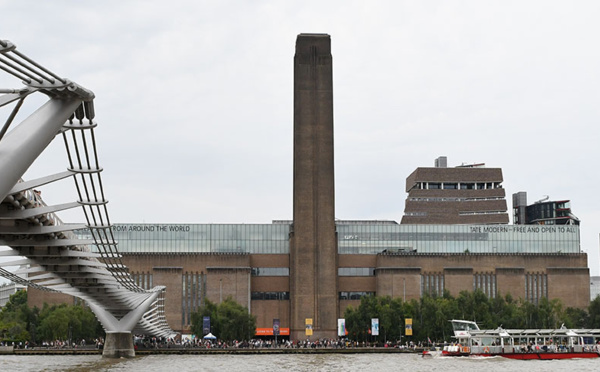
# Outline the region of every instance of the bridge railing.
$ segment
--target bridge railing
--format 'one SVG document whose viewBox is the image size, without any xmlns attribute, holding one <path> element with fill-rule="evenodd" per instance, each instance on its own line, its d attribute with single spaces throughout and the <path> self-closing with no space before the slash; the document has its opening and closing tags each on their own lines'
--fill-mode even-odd
<svg viewBox="0 0 600 372">
<path fill-rule="evenodd" d="M 6 40 L 0 40 L 0 69 L 24 84 L 21 88 L 0 88 L 0 108 L 16 102 L 15 106 L 0 130 L 0 149 L 6 153 L 22 151 L 34 162 L 33 151 L 25 145 L 34 142 L 36 158 L 48 144 L 35 140 L 32 128 L 53 128 L 57 124 L 68 155 L 68 171 L 26 182 L 22 180 L 20 171 L 24 172 L 29 166 L 18 153 L 14 158 L 20 162 L 18 171 L 0 160 L 0 203 L 13 205 L 12 210 L 0 210 L 0 219 L 15 221 L 15 228 L 0 229 L 0 245 L 8 245 L 12 250 L 8 255 L 20 255 L 28 258 L 21 263 L 30 263 L 48 271 L 39 275 L 39 270 L 30 268 L 13 273 L 0 267 L 0 274 L 15 282 L 44 290 L 58 291 L 80 297 L 94 306 L 101 321 L 113 316 L 115 324 L 130 313 L 139 313 L 139 306 L 148 306 L 148 300 L 152 302 L 145 314 L 141 313 L 135 329 L 160 336 L 174 335 L 164 316 L 164 286 L 146 290 L 136 284 L 121 259 L 109 217 L 95 135 L 94 93 L 71 81 L 56 74 L 19 52 L 14 44 Z M 47 206 L 34 187 L 66 178 L 73 178 L 78 201 L 58 206 Z M 79 238 L 72 232 L 73 228 L 56 228 L 65 225 L 54 212 L 76 206 L 81 206 L 92 239 L 91 243 Z M 9 132 L 25 98 L 38 91 L 49 97 L 50 101 Z M 50 142 L 57 132 L 50 129 L 45 132 Z M 98 247 L 98 253 L 93 253 L 84 243 Z M 63 273 L 65 266 L 74 268 L 74 272 Z M 7 141 L 7 137 L 12 135 L 17 141 Z M 3 177 L 4 171 L 12 177 Z M 20 274 L 38 274 L 25 277 Z M 39 112 L 48 113 L 48 118 Z M 17 148 L 16 142 L 23 145 Z"/>
</svg>

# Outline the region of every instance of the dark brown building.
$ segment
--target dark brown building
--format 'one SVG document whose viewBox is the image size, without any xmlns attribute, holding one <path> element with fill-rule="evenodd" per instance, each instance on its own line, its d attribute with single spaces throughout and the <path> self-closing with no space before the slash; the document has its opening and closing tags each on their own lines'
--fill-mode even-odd
<svg viewBox="0 0 600 372">
<path fill-rule="evenodd" d="M 527 192 L 518 192 L 513 195 L 513 218 L 514 224 L 558 225 L 579 225 L 580 221 L 571 211 L 570 200 L 549 201 L 547 196 L 531 205 L 527 205 Z"/>
<path fill-rule="evenodd" d="M 505 195 L 505 191 L 502 187 L 503 177 L 501 168 L 485 168 L 484 164 L 464 165 L 452 168 L 446 167 L 446 157 L 436 159 L 436 167 L 430 168 L 418 168 L 407 177 L 406 184 L 406 191 L 408 195 L 405 204 L 405 209 L 401 224 L 507 224 L 509 220 Z"/>
<path fill-rule="evenodd" d="M 490 297 L 508 294 L 535 303 L 543 297 L 560 299 L 565 305 L 581 308 L 588 307 L 590 299 L 589 272 L 586 255 L 579 250 L 579 226 L 469 225 L 402 225 L 389 221 L 336 221 L 337 262 L 331 265 L 335 272 L 336 307 L 330 310 L 332 317 L 342 318 L 347 306 L 357 306 L 362 296 L 373 295 L 400 297 L 406 300 L 417 299 L 425 294 L 440 295 L 446 289 L 454 296 L 463 291 L 481 290 Z M 229 296 L 248 308 L 257 318 L 258 334 L 272 335 L 273 319 L 279 319 L 283 336 L 298 339 L 308 338 L 303 331 L 291 332 L 293 325 L 291 306 L 295 288 L 291 285 L 291 222 L 259 225 L 200 225 L 130 224 L 113 226 L 124 264 L 128 266 L 135 281 L 143 288 L 166 285 L 165 311 L 169 324 L 175 331 L 190 333 L 191 314 L 208 300 L 218 303 Z M 74 302 L 69 296 L 30 289 L 29 304 L 41 307 L 43 303 Z M 310 318 L 318 313 L 315 307 L 323 303 L 315 301 L 300 317 Z M 301 280 L 314 284 L 311 268 L 306 266 Z M 328 282 L 315 285 L 327 288 Z M 315 332 L 311 339 L 319 337 Z"/>
</svg>

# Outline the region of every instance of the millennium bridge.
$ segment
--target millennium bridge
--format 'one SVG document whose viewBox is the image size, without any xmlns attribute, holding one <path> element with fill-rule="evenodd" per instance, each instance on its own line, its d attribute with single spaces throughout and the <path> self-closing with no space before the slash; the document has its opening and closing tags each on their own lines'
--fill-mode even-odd
<svg viewBox="0 0 600 372">
<path fill-rule="evenodd" d="M 134 357 L 132 334 L 144 334 L 170 338 L 175 334 L 167 324 L 164 313 L 164 287 L 158 286 L 150 290 L 145 290 L 136 284 L 123 264 L 112 232 L 94 132 L 96 127 L 93 92 L 72 81 L 59 76 L 22 53 L 9 41 L 0 39 L 0 72 L 15 80 L 15 87 L 0 87 L 0 106 L 6 118 L 0 129 L 0 246 L 5 246 L 6 250 L 0 250 L 0 275 L 16 283 L 40 290 L 72 295 L 84 301 L 94 313 L 106 331 L 106 337 L 103 357 Z M 64 142 L 67 162 L 63 172 L 29 180 L 23 179 L 23 175 L 53 140 L 58 138 Z M 68 179 L 72 180 L 73 202 L 55 205 L 47 205 L 36 188 L 55 182 L 70 183 Z M 30 96 L 45 98 L 43 105 L 16 124 L 17 114 L 21 118 L 24 100 Z M 64 223 L 56 213 L 73 208 L 83 208 L 85 223 Z M 75 231 L 89 228 L 90 239 L 80 239 Z M 8 271 L 9 267 L 18 267 L 17 271 Z"/>
</svg>

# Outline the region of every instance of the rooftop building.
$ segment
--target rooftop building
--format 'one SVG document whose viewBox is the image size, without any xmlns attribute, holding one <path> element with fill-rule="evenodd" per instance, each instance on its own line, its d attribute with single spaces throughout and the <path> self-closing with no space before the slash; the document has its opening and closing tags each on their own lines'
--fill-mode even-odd
<svg viewBox="0 0 600 372">
<path fill-rule="evenodd" d="M 448 169 L 446 157 L 439 157 L 435 162 L 435 167 L 429 168 L 422 167 L 418 168 L 409 175 L 406 181 L 406 191 L 408 195 L 405 204 L 405 209 L 401 224 L 507 224 L 509 220 L 505 195 L 505 191 L 502 187 L 503 176 L 501 168 L 486 168 L 484 164 L 463 165 Z"/>
<path fill-rule="evenodd" d="M 570 200 L 548 201 L 549 197 L 547 196 L 531 205 L 527 205 L 527 192 L 518 192 L 513 195 L 513 218 L 514 224 L 560 225 L 579 225 L 580 221 L 576 216 L 571 213 Z"/>
</svg>

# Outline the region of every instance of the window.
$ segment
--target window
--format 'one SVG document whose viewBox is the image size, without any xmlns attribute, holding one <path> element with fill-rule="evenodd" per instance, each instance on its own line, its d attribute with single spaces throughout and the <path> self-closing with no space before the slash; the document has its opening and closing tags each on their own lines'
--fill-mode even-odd
<svg viewBox="0 0 600 372">
<path fill-rule="evenodd" d="M 252 268 L 252 276 L 289 276 L 289 268 L 285 267 L 274 267 L 260 268 L 256 267 L 258 268 Z"/>
<path fill-rule="evenodd" d="M 473 277 L 473 291 L 478 289 L 482 291 L 489 298 L 495 298 L 497 294 L 496 291 L 496 275 L 493 273 L 475 273 Z"/>
<path fill-rule="evenodd" d="M 338 276 L 374 276 L 374 272 L 375 268 L 370 268 L 366 267 L 362 268 L 357 268 L 342 267 L 338 268 Z"/>
<path fill-rule="evenodd" d="M 361 292 L 358 291 L 354 292 L 339 292 L 339 299 L 342 300 L 359 300 L 363 297 L 368 296 L 375 296 L 375 292 Z"/>
<path fill-rule="evenodd" d="M 421 275 L 421 294 L 428 294 L 431 296 L 442 296 L 444 288 L 444 275 L 441 273 L 426 273 Z"/>
<path fill-rule="evenodd" d="M 547 290 L 547 274 L 539 273 L 526 273 L 525 284 L 525 295 L 527 300 L 537 305 L 542 297 L 548 297 Z"/>
<path fill-rule="evenodd" d="M 289 292 L 251 292 L 251 300 L 289 300 Z"/>
<path fill-rule="evenodd" d="M 205 283 L 205 274 L 196 272 L 185 272 L 182 276 L 182 320 L 183 324 L 187 325 L 191 324 L 191 314 L 196 311 L 201 305 L 204 296 L 202 283 Z"/>
</svg>

